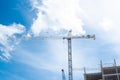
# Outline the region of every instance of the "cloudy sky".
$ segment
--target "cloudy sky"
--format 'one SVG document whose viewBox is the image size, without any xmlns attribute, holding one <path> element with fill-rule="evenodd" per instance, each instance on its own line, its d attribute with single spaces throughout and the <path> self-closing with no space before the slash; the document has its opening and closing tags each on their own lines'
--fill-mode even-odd
<svg viewBox="0 0 120 80">
<path fill-rule="evenodd" d="M 77 80 L 83 80 L 83 67 L 99 69 L 99 63 L 101 59 L 105 63 L 112 63 L 115 58 L 118 64 L 120 64 L 119 60 L 120 60 L 120 31 L 119 23 L 120 19 L 120 0 L 63 0 L 8 0 L 1 0 L 0 3 L 0 79 L 5 80 L 61 80 L 61 69 L 65 70 L 66 77 L 68 80 L 67 55 L 67 41 L 60 39 L 54 39 L 50 36 L 67 36 L 69 30 L 72 30 L 72 35 L 77 36 L 85 35 L 89 34 L 91 35 L 96 34 L 96 40 L 88 39 L 80 39 L 72 40 L 73 65 L 74 79 Z M 45 36 L 51 37 L 48 39 L 41 39 Z M 42 37 L 39 39 L 33 38 L 35 37 Z M 30 39 L 25 40 L 25 37 Z M 111 65 L 113 64 L 108 64 Z"/>
</svg>

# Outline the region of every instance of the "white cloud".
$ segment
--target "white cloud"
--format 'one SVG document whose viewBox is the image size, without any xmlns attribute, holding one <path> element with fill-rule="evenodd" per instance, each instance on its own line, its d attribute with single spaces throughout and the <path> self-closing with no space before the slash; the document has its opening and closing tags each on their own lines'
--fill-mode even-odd
<svg viewBox="0 0 120 80">
<path fill-rule="evenodd" d="M 119 24 L 120 18 L 120 8 L 119 10 L 120 5 L 118 4 L 120 4 L 120 0 L 102 0 L 98 1 L 92 0 L 80 0 L 80 5 L 82 9 L 83 9 L 87 16 L 86 21 L 85 19 L 87 26 L 88 24 L 89 29 L 90 29 L 94 31 L 96 31 L 94 32 L 98 34 L 95 36 L 99 39 L 101 39 L 100 41 L 105 44 L 108 44 L 114 47 L 113 48 L 114 52 L 115 51 L 113 54 L 115 54 L 116 52 L 116 51 L 117 48 L 117 53 L 119 50 L 118 49 L 119 49 L 118 45 L 120 44 L 120 35 L 119 37 L 120 33 L 120 22 Z M 114 48 L 116 48 L 115 50 Z"/>
<path fill-rule="evenodd" d="M 15 37 L 16 37 L 15 34 L 22 34 L 25 30 L 24 26 L 23 26 L 19 24 L 13 24 L 8 26 L 0 24 L 0 59 L 5 60 L 9 59 L 11 56 L 9 52 L 13 50 L 14 46 L 14 45 L 17 43 L 13 41 L 15 40 L 10 40 L 10 38 Z"/>
<path fill-rule="evenodd" d="M 38 9 L 37 18 L 38 19 L 34 20 L 34 22 L 31 28 L 32 32 L 36 35 L 39 35 L 42 30 L 47 30 L 51 29 L 55 31 L 59 31 L 63 29 L 66 30 L 72 30 L 72 31 L 74 35 L 77 34 L 85 33 L 85 32 L 82 27 L 83 27 L 84 24 L 82 20 L 81 19 L 82 16 L 84 16 L 84 12 L 83 11 L 79 5 L 79 0 L 54 0 L 56 1 L 50 0 L 43 0 L 41 6 L 38 1 L 39 0 L 33 1 L 35 0 L 32 0 L 33 4 L 33 7 Z"/>
<path fill-rule="evenodd" d="M 113 21 L 107 18 L 103 18 L 103 20 L 100 24 L 100 25 L 103 29 L 103 30 L 107 31 L 111 30 L 111 29 L 114 25 Z"/>
</svg>

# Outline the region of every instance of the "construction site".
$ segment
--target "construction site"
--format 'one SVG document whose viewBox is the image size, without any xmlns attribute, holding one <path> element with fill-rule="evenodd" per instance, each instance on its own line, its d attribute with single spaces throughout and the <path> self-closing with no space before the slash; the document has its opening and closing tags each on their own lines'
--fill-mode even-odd
<svg viewBox="0 0 120 80">
<path fill-rule="evenodd" d="M 91 72 L 87 72 L 87 69 L 84 67 L 83 71 L 84 69 L 84 75 L 83 73 L 84 79 L 85 80 L 120 80 L 120 65 L 119 67 L 116 63 L 116 61 L 114 58 L 114 63 L 108 63 L 112 65 L 106 66 L 101 60 L 100 63 L 100 67 L 99 65 L 100 69 L 96 68 L 92 68 L 93 70 L 93 71 Z M 62 71 L 62 80 L 66 80 L 65 74 L 63 68 Z M 97 71 L 94 72 L 94 70 L 99 70 L 99 71 L 95 72 Z"/>
<path fill-rule="evenodd" d="M 114 59 L 114 62 L 112 66 L 107 66 L 107 67 L 103 65 L 102 60 L 100 63 L 101 70 L 99 72 L 93 73 L 95 72 L 91 73 L 86 73 L 86 70 L 84 70 L 84 80 L 119 80 L 120 78 L 120 66 L 118 66 L 117 67 L 116 62 Z"/>
</svg>

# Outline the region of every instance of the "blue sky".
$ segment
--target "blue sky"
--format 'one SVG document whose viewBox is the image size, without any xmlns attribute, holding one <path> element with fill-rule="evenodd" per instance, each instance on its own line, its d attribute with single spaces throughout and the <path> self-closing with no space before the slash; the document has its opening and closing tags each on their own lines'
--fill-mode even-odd
<svg viewBox="0 0 120 80">
<path fill-rule="evenodd" d="M 120 13 L 119 7 L 120 1 L 118 0 L 102 0 L 98 1 L 92 0 L 55 0 L 53 3 L 53 0 L 11 0 L 13 1 L 7 0 L 0 1 L 0 79 L 3 80 L 61 80 L 61 69 L 65 70 L 66 77 L 68 78 L 67 69 L 68 71 L 67 64 L 67 41 L 60 39 L 47 39 L 43 40 L 33 39 L 34 37 L 43 36 L 67 36 L 69 30 L 72 30 L 72 35 L 83 35 L 92 34 L 90 35 L 96 34 L 96 40 L 89 39 L 82 39 L 72 40 L 73 64 L 73 68 L 81 68 L 85 67 L 90 68 L 99 68 L 99 63 L 101 59 L 105 63 L 113 63 L 113 60 L 116 59 L 118 65 L 119 64 L 120 56 L 120 40 L 119 42 L 120 29 L 119 25 L 120 17 L 119 13 Z M 83 79 L 83 70 L 74 70 L 74 79 L 77 80 Z M 20 37 L 27 37 L 31 40 L 24 40 Z M 11 38 L 16 38 L 14 40 Z"/>
</svg>

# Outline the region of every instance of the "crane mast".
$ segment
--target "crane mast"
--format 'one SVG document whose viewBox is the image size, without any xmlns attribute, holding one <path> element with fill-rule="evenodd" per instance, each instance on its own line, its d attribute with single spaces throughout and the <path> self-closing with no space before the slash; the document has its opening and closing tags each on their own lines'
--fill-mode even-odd
<svg viewBox="0 0 120 80">
<path fill-rule="evenodd" d="M 71 38 L 69 38 L 68 41 L 68 68 L 69 80 L 73 80 L 73 74 L 72 61 L 72 49 L 71 42 Z"/>
<path fill-rule="evenodd" d="M 68 70 L 69 80 L 73 80 L 73 75 L 72 62 L 72 48 L 71 43 L 72 45 L 71 40 L 71 38 L 67 38 L 68 42 Z M 72 36 L 71 35 L 71 31 L 69 31 L 68 37 Z"/>
</svg>

